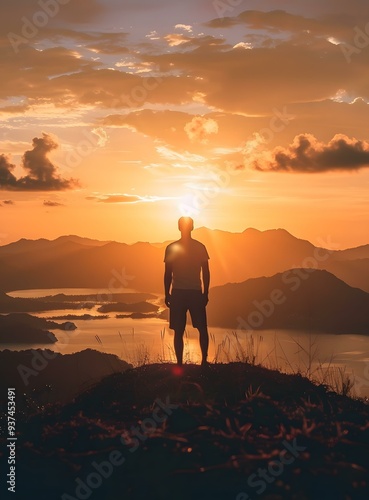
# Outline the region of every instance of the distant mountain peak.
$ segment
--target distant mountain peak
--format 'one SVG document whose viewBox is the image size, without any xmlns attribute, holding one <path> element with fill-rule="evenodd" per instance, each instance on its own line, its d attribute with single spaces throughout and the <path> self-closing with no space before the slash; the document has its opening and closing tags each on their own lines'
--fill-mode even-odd
<svg viewBox="0 0 369 500">
<path fill-rule="evenodd" d="M 261 231 L 255 228 L 249 227 L 250 228 L 246 228 L 242 233 L 243 234 L 260 234 L 261 232 Z"/>
</svg>

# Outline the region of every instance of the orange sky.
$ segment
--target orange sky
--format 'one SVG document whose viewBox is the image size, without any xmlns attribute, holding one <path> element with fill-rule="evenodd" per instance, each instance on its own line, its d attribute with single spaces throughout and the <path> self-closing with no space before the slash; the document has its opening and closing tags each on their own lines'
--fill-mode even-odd
<svg viewBox="0 0 369 500">
<path fill-rule="evenodd" d="M 43 11 L 39 2 L 17 0 L 3 8 L 0 22 L 2 74 L 0 86 L 0 245 L 21 238 L 54 238 L 65 233 L 127 242 L 168 240 L 177 236 L 176 221 L 181 214 L 193 215 L 196 225 L 239 232 L 251 226 L 261 230 L 281 227 L 318 245 L 322 240 L 339 249 L 368 243 L 364 228 L 368 227 L 369 147 L 368 115 L 369 83 L 369 26 L 365 33 L 369 10 L 365 0 L 266 1 L 215 2 L 211 0 L 159 1 L 78 0 L 62 5 L 54 0 Z"/>
</svg>

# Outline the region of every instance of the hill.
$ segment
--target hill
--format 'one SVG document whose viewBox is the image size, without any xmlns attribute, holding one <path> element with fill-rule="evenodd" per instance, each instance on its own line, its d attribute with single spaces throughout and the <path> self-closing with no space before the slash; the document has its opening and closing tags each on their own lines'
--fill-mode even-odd
<svg viewBox="0 0 369 500">
<path fill-rule="evenodd" d="M 113 242 L 101 242 L 70 236 L 65 236 L 52 241 L 44 240 L 22 240 L 0 248 L 0 271 L 2 278 L 2 289 L 6 291 L 19 289 L 88 287 L 93 288 L 101 288 L 102 292 L 117 293 L 129 288 L 144 292 L 153 292 L 162 293 L 163 258 L 164 248 L 167 242 L 162 244 L 141 242 L 131 245 Z M 251 278 L 274 275 L 292 268 L 302 268 L 311 267 L 327 270 L 352 286 L 361 288 L 369 293 L 369 245 L 339 252 L 317 247 L 305 240 L 296 238 L 283 229 L 260 231 L 253 229 L 248 229 L 241 233 L 236 233 L 200 228 L 193 231 L 193 237 L 206 245 L 211 258 L 212 286 L 217 286 L 232 282 L 241 282 Z"/>
<path fill-rule="evenodd" d="M 28 314 L 16 313 L 5 315 L 0 315 L 0 344 L 46 344 L 58 342 L 56 336 L 46 329 L 58 329 L 68 331 L 76 329 L 76 325 L 70 322 L 58 323 L 41 318 L 35 317 Z"/>
<path fill-rule="evenodd" d="M 271 277 L 266 277 L 251 279 L 241 283 L 232 283 L 211 289 L 207 308 L 209 324 L 213 326 L 247 330 L 262 329 L 289 329 L 316 330 L 335 333 L 360 333 L 369 334 L 369 294 L 359 289 L 353 288 L 326 271 L 299 269 L 293 269 L 286 272 L 277 274 Z"/>
<path fill-rule="evenodd" d="M 104 377 L 116 372 L 122 372 L 132 366 L 114 355 L 103 353 L 90 349 L 72 354 L 62 354 L 48 350 L 36 349 L 29 350 L 13 351 L 8 350 L 0 351 L 0 384 L 1 394 L 0 403 L 5 398 L 7 387 L 11 386 L 17 390 L 17 406 L 20 418 L 22 414 L 30 414 L 52 402 L 64 403 L 70 401 L 83 390 L 94 385 Z"/>
<path fill-rule="evenodd" d="M 57 499 L 93 498 L 97 500 L 116 500 L 122 498 L 133 500 L 198 500 L 208 499 L 217 500 L 266 498 L 270 499 L 337 500 L 367 498 L 369 470 L 367 456 L 369 440 L 369 407 L 362 402 L 332 393 L 297 375 L 287 375 L 243 363 L 233 363 L 226 365 L 212 365 L 205 371 L 194 365 L 185 365 L 183 374 L 175 374 L 173 365 L 150 365 L 109 376 L 67 405 L 50 406 L 32 417 L 25 415 L 18 421 L 17 464 L 17 491 L 21 498 Z"/>
<path fill-rule="evenodd" d="M 80 304 L 77 302 L 51 301 L 41 299 L 19 298 L 12 297 L 3 292 L 0 291 L 0 313 L 19 313 L 38 312 L 55 310 L 76 309 L 80 309 Z M 95 303 L 85 303 L 84 308 L 92 308 Z"/>
</svg>

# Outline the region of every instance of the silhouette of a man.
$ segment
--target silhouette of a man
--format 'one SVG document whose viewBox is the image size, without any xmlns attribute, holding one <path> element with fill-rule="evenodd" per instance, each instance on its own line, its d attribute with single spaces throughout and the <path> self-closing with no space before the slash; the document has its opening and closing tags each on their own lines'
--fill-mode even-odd
<svg viewBox="0 0 369 500">
<path fill-rule="evenodd" d="M 178 365 L 182 365 L 183 359 L 183 337 L 186 324 L 187 311 L 190 312 L 193 327 L 198 329 L 200 338 L 200 344 L 202 356 L 202 364 L 206 366 L 209 340 L 207 327 L 206 308 L 208 301 L 208 295 L 210 279 L 209 263 L 209 255 L 204 245 L 190 236 L 193 229 L 193 220 L 189 217 L 181 217 L 178 222 L 178 228 L 181 233 L 181 238 L 177 241 L 168 245 L 165 252 L 165 272 L 164 276 L 165 296 L 165 303 L 170 309 L 169 327 L 174 330 L 174 347 Z"/>
</svg>

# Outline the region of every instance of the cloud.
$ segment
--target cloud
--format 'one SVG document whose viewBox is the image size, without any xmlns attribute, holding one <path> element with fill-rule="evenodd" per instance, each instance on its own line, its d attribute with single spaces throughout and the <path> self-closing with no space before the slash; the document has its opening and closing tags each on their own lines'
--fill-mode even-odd
<svg viewBox="0 0 369 500">
<path fill-rule="evenodd" d="M 6 190 L 29 191 L 55 191 L 71 189 L 77 186 L 78 182 L 73 179 L 65 179 L 59 176 L 57 167 L 49 160 L 49 153 L 57 148 L 58 144 L 54 138 L 47 134 L 43 133 L 42 138 L 33 138 L 33 149 L 26 151 L 22 158 L 22 167 L 28 174 L 17 179 L 12 172 L 15 167 L 6 155 L 0 155 L 0 189 Z"/>
<path fill-rule="evenodd" d="M 164 37 L 164 39 L 168 42 L 169 46 L 174 47 L 188 43 L 191 41 L 191 38 L 187 37 L 186 36 L 182 34 L 178 34 L 174 33 L 175 34 L 169 34 Z"/>
<path fill-rule="evenodd" d="M 279 9 L 265 12 L 257 10 L 247 10 L 234 17 L 216 18 L 204 25 L 211 28 L 229 28 L 238 25 L 244 25 L 254 30 L 266 31 L 271 34 L 286 33 L 309 33 L 315 36 L 325 37 L 330 36 L 335 36 L 342 37 L 346 39 L 352 35 L 352 31 L 354 26 L 352 16 L 343 16 L 322 15 L 318 17 L 308 17 L 292 14 L 284 10 Z"/>
<path fill-rule="evenodd" d="M 13 141 L 8 140 L 4 141 L 0 141 L 0 149 L 4 155 L 16 154 L 17 155 L 22 155 L 25 149 L 29 146 L 29 142 L 19 141 Z"/>
<path fill-rule="evenodd" d="M 73 23 L 77 24 L 100 19 L 106 10 L 102 4 L 97 0 L 76 0 L 68 2 L 65 6 L 61 4 L 59 16 L 63 19 L 69 24 Z"/>
<path fill-rule="evenodd" d="M 145 196 L 122 194 L 109 194 L 103 195 L 90 196 L 85 199 L 92 201 L 96 201 L 100 203 L 113 204 L 122 204 L 145 203 L 149 203 L 167 200 L 176 198 L 171 197 L 149 196 Z"/>
<path fill-rule="evenodd" d="M 46 200 L 44 200 L 43 205 L 47 207 L 56 207 L 65 206 L 64 204 L 52 201 Z"/>
<path fill-rule="evenodd" d="M 84 47 L 89 50 L 98 54 L 105 54 L 110 55 L 127 53 L 129 50 L 126 46 L 126 40 L 128 36 L 128 33 L 122 32 L 97 32 L 93 31 L 85 32 L 68 29 L 61 29 L 61 28 L 56 31 L 48 33 L 48 38 L 59 43 L 65 43 L 65 39 L 68 39 L 79 47 Z"/>
<path fill-rule="evenodd" d="M 188 137 L 191 141 L 198 142 L 204 144 L 208 143 L 208 136 L 212 134 L 218 134 L 218 125 L 216 121 L 212 119 L 199 116 L 195 116 L 190 122 L 185 125 L 185 131 Z"/>
<path fill-rule="evenodd" d="M 53 105 L 58 108 L 72 109 L 95 106 L 99 108 L 121 109 L 128 108 L 132 110 L 152 106 L 186 105 L 198 102 L 215 110 L 256 115 L 270 113 L 274 107 L 305 102 L 316 102 L 333 97 L 339 89 L 346 89 L 355 96 L 369 97 L 368 82 L 369 74 L 365 50 L 355 56 L 347 72 L 347 64 L 340 47 L 331 43 L 326 38 L 296 30 L 292 40 L 265 34 L 271 45 L 261 45 L 246 38 L 228 46 L 225 39 L 179 32 L 174 35 L 167 35 L 167 43 L 174 44 L 171 50 L 160 41 L 141 46 L 139 53 L 136 47 L 128 45 L 129 53 L 124 52 L 124 58 L 130 66 L 117 67 L 111 71 L 111 60 L 101 57 L 98 61 L 86 56 L 85 47 L 91 45 L 90 34 L 82 34 L 73 41 L 77 50 L 56 47 L 38 51 L 30 47 L 21 51 L 15 59 L 12 54 L 1 53 L 4 72 L 7 76 L 0 88 L 0 99 L 4 99 L 4 106 L 14 106 L 14 98 L 22 98 L 24 106 L 28 105 L 37 110 L 37 106 Z M 120 42 L 103 33 L 96 43 L 101 44 L 106 37 L 106 43 L 118 46 Z M 339 36 L 336 32 L 328 30 L 330 36 Z M 150 68 L 152 73 L 136 73 Z M 292 30 L 294 19 L 287 18 Z M 70 36 L 69 47 L 73 40 L 73 32 Z M 253 49 L 241 50 L 249 47 L 251 42 Z M 115 65 L 121 65 L 122 61 L 117 60 Z M 355 34 L 351 28 L 351 38 Z"/>
<path fill-rule="evenodd" d="M 0 157 L 0 188 L 7 187 L 12 187 L 16 186 L 17 182 L 17 178 L 13 175 L 11 171 L 15 169 L 15 165 L 10 163 L 8 156 L 1 154 Z"/>
<path fill-rule="evenodd" d="M 4 203 L 4 205 L 6 205 L 10 206 L 16 204 L 11 200 L 3 200 L 3 204 L 0 201 L 0 207 L 2 207 Z"/>
<path fill-rule="evenodd" d="M 175 29 L 183 30 L 187 32 L 192 33 L 193 29 L 192 31 L 192 26 L 190 25 L 180 24 L 176 24 L 175 27 Z"/>
<path fill-rule="evenodd" d="M 320 142 L 311 134 L 299 134 L 287 148 L 277 147 L 270 153 L 256 153 L 252 163 L 254 168 L 259 171 L 313 173 L 319 173 L 331 171 L 355 171 L 369 166 L 369 142 L 352 139 L 342 134 L 335 135 L 331 141 L 327 144 Z"/>
<path fill-rule="evenodd" d="M 134 196 L 125 194 L 119 195 L 120 194 L 117 194 L 113 195 L 107 195 L 106 197 L 102 198 L 97 198 L 97 202 L 98 201 L 102 203 L 109 203 L 107 204 L 114 203 L 136 203 L 142 199 L 138 196 Z"/>
<path fill-rule="evenodd" d="M 65 1 L 63 3 L 56 1 L 55 4 L 58 11 L 56 15 L 52 16 L 48 16 L 48 26 L 43 28 L 45 30 L 50 26 L 60 26 L 60 20 L 62 19 L 66 21 L 70 24 L 86 23 L 90 20 L 97 19 L 104 10 L 98 0 L 74 0 L 69 2 Z M 1 33 L 14 32 L 19 33 L 22 27 L 23 18 L 32 19 L 36 12 L 44 12 L 39 3 L 46 4 L 49 2 L 37 2 L 34 0 L 15 0 L 7 3 L 6 8 L 2 9 L 2 14 L 0 17 L 0 29 Z"/>
<path fill-rule="evenodd" d="M 259 47 L 249 50 L 244 50 L 209 40 L 192 39 L 191 43 L 196 49 L 183 51 L 180 47 L 175 51 L 165 53 L 144 55 L 145 60 L 154 64 L 167 74 L 175 68 L 179 76 L 173 84 L 176 94 L 175 98 L 184 103 L 201 94 L 203 104 L 219 111 L 259 115 L 271 112 L 274 107 L 300 102 L 317 102 L 334 96 L 339 88 L 349 89 L 354 96 L 369 97 L 367 83 L 369 76 L 367 64 L 364 60 L 364 52 L 356 54 L 348 72 L 346 61 L 339 46 L 332 44 L 324 38 L 314 38 L 313 35 L 303 34 L 300 40 L 274 40 L 273 47 Z M 167 91 L 168 76 L 164 76 L 158 92 L 149 96 L 150 102 L 154 99 L 165 99 L 164 91 Z M 183 74 L 188 75 L 186 80 L 181 79 Z"/>
<path fill-rule="evenodd" d="M 173 166 L 183 166 L 182 163 L 186 165 L 188 164 L 192 165 L 194 163 L 202 163 L 206 162 L 206 158 L 203 156 L 190 153 L 186 151 L 184 152 L 173 151 L 173 150 L 165 146 L 157 146 L 156 150 L 160 156 L 166 160 L 172 162 L 176 162 Z"/>
<path fill-rule="evenodd" d="M 252 48 L 252 44 L 250 43 L 243 42 L 239 42 L 233 46 L 233 49 L 236 49 L 241 48 L 245 50 L 251 50 Z"/>
</svg>

